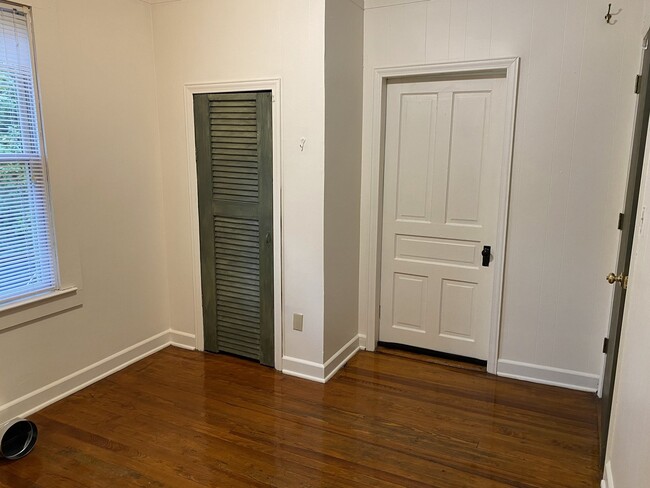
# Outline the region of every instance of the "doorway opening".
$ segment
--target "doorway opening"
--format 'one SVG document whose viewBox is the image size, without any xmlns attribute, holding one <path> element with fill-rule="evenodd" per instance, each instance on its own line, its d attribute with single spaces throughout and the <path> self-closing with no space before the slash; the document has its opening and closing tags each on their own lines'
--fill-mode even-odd
<svg viewBox="0 0 650 488">
<path fill-rule="evenodd" d="M 195 133 L 201 256 L 201 272 L 205 350 L 212 352 L 224 352 L 256 360 L 267 366 L 274 366 L 273 301 L 273 170 L 271 93 L 267 91 L 250 92 L 194 94 Z"/>
<path fill-rule="evenodd" d="M 367 324 L 367 348 L 375 351 L 378 341 L 401 344 L 486 361 L 488 372 L 496 373 L 503 278 L 518 71 L 518 58 L 504 59 L 376 70 L 373 125 L 372 180 L 361 196 L 367 202 L 364 222 L 371 237 L 368 251 L 361 258 L 367 264 L 368 281 L 362 284 L 361 297 L 367 301 L 359 317 Z"/>
<path fill-rule="evenodd" d="M 239 355 L 282 370 L 282 270 L 280 116 L 280 80 L 260 80 L 203 84 L 189 84 L 185 86 L 186 123 L 188 145 L 188 162 L 192 246 L 194 310 L 197 349 Z"/>
<path fill-rule="evenodd" d="M 639 83 L 637 92 L 638 96 L 630 162 L 624 208 L 620 221 L 621 237 L 615 273 L 611 273 L 606 279 L 615 286 L 613 296 L 609 332 L 602 351 L 606 354 L 602 384 L 602 397 L 600 413 L 600 454 L 601 466 L 604 466 L 612 406 L 620 340 L 626 299 L 627 279 L 630 268 L 638 205 L 650 115 L 650 54 L 647 48 L 650 32 L 649 30 L 643 41 L 641 73 L 637 79 Z"/>
</svg>

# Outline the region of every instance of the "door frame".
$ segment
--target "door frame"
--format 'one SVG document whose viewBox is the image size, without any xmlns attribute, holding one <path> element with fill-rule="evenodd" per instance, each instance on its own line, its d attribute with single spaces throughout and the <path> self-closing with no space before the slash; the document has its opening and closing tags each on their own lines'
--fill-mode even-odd
<svg viewBox="0 0 650 488">
<path fill-rule="evenodd" d="M 283 268 L 282 199 L 281 120 L 281 79 L 272 79 L 202 83 L 190 83 L 184 85 L 186 138 L 187 144 L 187 160 L 189 215 L 192 255 L 194 326 L 197 350 L 204 351 L 204 331 L 202 301 L 200 237 L 198 198 L 193 94 L 265 91 L 272 91 L 273 167 L 273 222 L 274 244 L 273 254 L 274 264 L 274 369 L 282 371 Z"/>
<path fill-rule="evenodd" d="M 520 59 L 516 57 L 507 58 L 379 68 L 374 71 L 372 108 L 371 147 L 368 175 L 362 183 L 361 206 L 361 236 L 368 236 L 368 246 L 360 246 L 360 302 L 359 313 L 360 335 L 363 344 L 363 329 L 366 329 L 365 347 L 372 352 L 376 349 L 379 333 L 379 314 L 381 275 L 381 257 L 383 182 L 385 131 L 386 87 L 389 80 L 398 78 L 415 79 L 425 76 L 456 75 L 506 76 L 506 127 L 504 141 L 502 169 L 502 181 L 497 232 L 498 240 L 493 249 L 496 263 L 492 303 L 496 304 L 492 312 L 487 369 L 489 373 L 496 374 L 502 306 L 503 287 L 512 161 L 513 157 L 515 122 Z"/>
</svg>

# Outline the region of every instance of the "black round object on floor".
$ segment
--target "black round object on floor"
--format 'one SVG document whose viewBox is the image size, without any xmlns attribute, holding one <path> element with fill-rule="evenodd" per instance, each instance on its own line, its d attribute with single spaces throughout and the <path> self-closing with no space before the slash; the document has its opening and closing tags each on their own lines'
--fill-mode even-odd
<svg viewBox="0 0 650 488">
<path fill-rule="evenodd" d="M 16 419 L 0 427 L 0 456 L 10 460 L 16 460 L 25 456 L 31 452 L 35 446 L 38 435 L 38 430 L 35 424 L 29 420 L 21 419 Z"/>
</svg>

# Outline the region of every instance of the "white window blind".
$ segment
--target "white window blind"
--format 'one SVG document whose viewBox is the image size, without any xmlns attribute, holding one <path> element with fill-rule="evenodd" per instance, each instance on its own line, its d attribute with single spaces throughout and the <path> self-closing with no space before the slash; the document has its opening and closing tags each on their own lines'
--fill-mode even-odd
<svg viewBox="0 0 650 488">
<path fill-rule="evenodd" d="M 41 136 L 31 41 L 29 10 L 0 3 L 0 305 L 55 289 L 58 285 L 48 193 L 47 175 Z"/>
</svg>

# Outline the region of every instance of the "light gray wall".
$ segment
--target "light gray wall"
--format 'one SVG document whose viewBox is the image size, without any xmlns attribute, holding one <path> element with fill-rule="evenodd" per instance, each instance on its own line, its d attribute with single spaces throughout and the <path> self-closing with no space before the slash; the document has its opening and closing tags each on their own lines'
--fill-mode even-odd
<svg viewBox="0 0 650 488">
<path fill-rule="evenodd" d="M 361 157 L 363 32 L 363 10 L 351 0 L 326 0 L 325 23 L 325 203 L 324 226 L 324 320 L 324 361 L 328 360 L 347 343 L 358 335 L 359 237 Z"/>
</svg>

